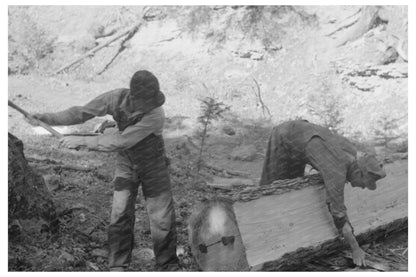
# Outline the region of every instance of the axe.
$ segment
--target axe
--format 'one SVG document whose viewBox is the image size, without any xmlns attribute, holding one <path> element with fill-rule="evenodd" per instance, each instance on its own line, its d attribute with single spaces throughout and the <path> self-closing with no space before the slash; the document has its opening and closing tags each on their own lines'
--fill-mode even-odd
<svg viewBox="0 0 416 277">
<path fill-rule="evenodd" d="M 38 123 L 38 125 L 42 127 L 52 134 L 54 136 L 59 139 L 65 136 L 97 136 L 101 134 L 95 133 L 78 133 L 62 134 L 57 131 L 47 124 L 38 119 L 35 118 L 30 114 L 26 111 L 21 108 L 11 101 L 9 99 L 8 104 L 8 105 L 23 114 L 25 117 L 30 119 Z"/>
<path fill-rule="evenodd" d="M 8 105 L 16 110 L 22 114 L 27 118 L 36 122 L 42 127 L 52 134 L 54 136 L 58 138 L 59 139 L 63 137 L 63 135 L 57 131 L 47 124 L 35 118 L 30 114 L 12 102 L 13 101 L 8 100 Z"/>
</svg>

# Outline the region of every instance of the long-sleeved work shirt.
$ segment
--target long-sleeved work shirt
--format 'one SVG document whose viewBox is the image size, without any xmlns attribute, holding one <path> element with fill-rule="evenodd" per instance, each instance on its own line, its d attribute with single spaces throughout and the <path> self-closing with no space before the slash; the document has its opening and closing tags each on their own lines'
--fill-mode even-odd
<svg viewBox="0 0 416 277">
<path fill-rule="evenodd" d="M 98 116 L 112 115 L 118 126 L 119 130 L 113 133 L 98 136 L 84 137 L 87 148 L 99 151 L 118 151 L 125 150 L 135 145 L 150 134 L 161 135 L 162 133 L 165 115 L 161 106 L 155 108 L 147 112 L 145 106 L 136 100 L 132 100 L 129 96 L 129 89 L 117 89 L 102 94 L 83 106 L 75 106 L 60 112 L 54 113 L 46 113 L 39 116 L 39 119 L 50 125 L 70 125 L 79 124 Z"/>
<path fill-rule="evenodd" d="M 299 163 L 304 164 L 308 163 L 321 173 L 324 181 L 327 195 L 327 203 L 334 220 L 335 225 L 339 230 L 348 219 L 344 202 L 344 187 L 347 180 L 350 167 L 355 159 L 357 152 L 352 143 L 343 137 L 333 133 L 328 129 L 318 125 L 313 124 L 303 120 L 295 120 L 286 122 L 275 127 L 273 131 L 271 141 L 280 145 L 274 146 L 269 144 L 269 147 L 277 147 L 269 151 L 278 151 L 275 149 L 280 148 L 279 153 L 283 153 L 286 155 L 281 155 L 285 161 L 281 160 L 277 157 L 269 162 L 268 170 L 279 169 L 276 163 L 295 164 Z"/>
</svg>

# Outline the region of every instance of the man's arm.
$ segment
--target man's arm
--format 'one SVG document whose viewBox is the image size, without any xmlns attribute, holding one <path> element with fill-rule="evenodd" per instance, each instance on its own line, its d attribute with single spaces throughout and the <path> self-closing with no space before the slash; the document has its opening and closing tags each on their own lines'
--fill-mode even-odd
<svg viewBox="0 0 416 277">
<path fill-rule="evenodd" d="M 73 140 L 75 146 L 85 147 L 91 150 L 107 152 L 125 150 L 133 146 L 152 133 L 161 134 L 162 132 L 164 121 L 164 110 L 160 107 L 154 109 L 143 117 L 142 120 L 134 125 L 127 127 L 124 131 L 90 137 L 71 137 L 67 140 Z"/>
<path fill-rule="evenodd" d="M 342 229 L 342 232 L 343 236 L 351 248 L 352 250 L 353 263 L 359 266 L 366 266 L 365 255 L 366 254 L 360 247 L 353 233 L 353 232 L 352 228 L 348 220 Z"/>
<path fill-rule="evenodd" d="M 83 106 L 74 106 L 63 111 L 52 113 L 35 114 L 34 117 L 50 125 L 56 126 L 61 125 L 71 125 L 80 124 L 94 117 L 99 116 L 103 116 L 107 114 L 112 114 L 111 107 L 113 100 L 113 94 L 118 90 L 113 90 L 100 95 L 89 102 Z"/>
<path fill-rule="evenodd" d="M 339 232 L 345 239 L 351 248 L 354 262 L 357 266 L 365 265 L 365 252 L 360 247 L 353 233 L 353 229 L 349 221 L 344 201 L 344 188 L 346 181 L 346 160 L 340 159 L 330 147 L 330 145 L 326 145 L 325 141 L 318 137 L 314 137 L 309 141 L 305 151 L 308 159 L 311 163 L 321 174 L 324 180 L 327 196 L 327 204 L 335 225 Z"/>
</svg>

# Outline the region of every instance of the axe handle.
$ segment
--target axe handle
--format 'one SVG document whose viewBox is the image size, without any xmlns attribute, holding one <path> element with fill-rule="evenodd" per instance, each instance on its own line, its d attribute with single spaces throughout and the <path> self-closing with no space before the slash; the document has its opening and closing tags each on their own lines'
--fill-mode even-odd
<svg viewBox="0 0 416 277">
<path fill-rule="evenodd" d="M 102 134 L 97 133 L 69 133 L 67 134 L 63 134 L 63 136 L 87 136 L 85 137 L 98 136 Z"/>
<path fill-rule="evenodd" d="M 30 114 L 9 100 L 8 103 L 9 107 L 10 106 L 21 113 L 26 117 L 37 122 L 39 125 L 48 131 L 54 136 L 58 138 L 62 138 L 64 136 L 57 131 L 47 124 L 35 118 Z"/>
</svg>

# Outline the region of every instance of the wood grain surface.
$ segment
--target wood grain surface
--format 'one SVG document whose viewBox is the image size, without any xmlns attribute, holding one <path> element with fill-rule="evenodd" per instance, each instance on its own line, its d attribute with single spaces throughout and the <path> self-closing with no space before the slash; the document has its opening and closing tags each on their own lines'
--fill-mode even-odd
<svg viewBox="0 0 416 277">
<path fill-rule="evenodd" d="M 279 195 L 264 196 L 258 199 L 247 202 L 234 202 L 234 208 L 239 228 L 245 248 L 249 265 L 255 269 L 262 269 L 265 262 L 273 262 L 278 268 L 279 260 L 286 262 L 292 253 L 295 260 L 297 257 L 308 258 L 299 254 L 299 250 L 308 249 L 305 253 L 312 253 L 311 248 L 320 249 L 324 245 L 337 244 L 341 243 L 329 212 L 325 203 L 325 189 L 321 186 L 310 186 L 299 190 L 289 192 Z M 352 188 L 349 183 L 345 185 L 345 204 L 347 208 L 347 212 L 356 234 L 358 236 L 388 227 L 390 232 L 397 225 L 400 229 L 405 222 L 407 226 L 408 206 L 408 168 L 407 159 L 384 165 L 388 176 L 377 182 L 377 189 L 373 191 L 359 188 Z"/>
</svg>

